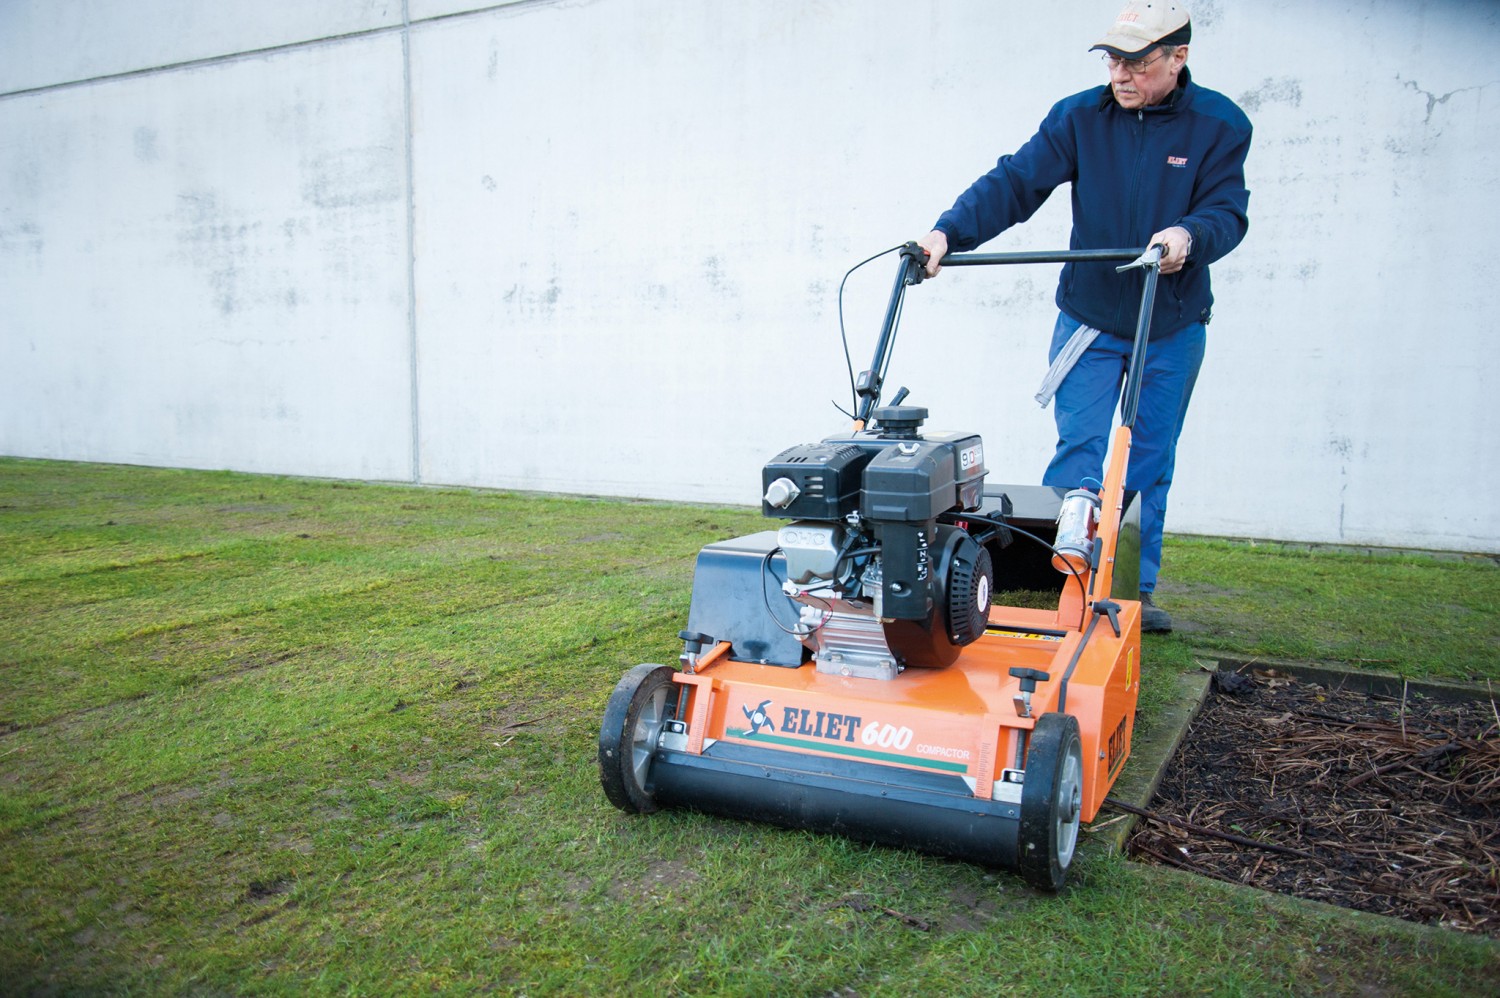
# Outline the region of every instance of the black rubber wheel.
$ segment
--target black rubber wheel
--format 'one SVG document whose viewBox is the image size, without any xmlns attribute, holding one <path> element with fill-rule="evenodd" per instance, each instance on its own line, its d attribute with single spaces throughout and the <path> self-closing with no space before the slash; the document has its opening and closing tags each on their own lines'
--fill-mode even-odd
<svg viewBox="0 0 1500 998">
<path fill-rule="evenodd" d="M 675 670 L 661 665 L 641 664 L 629 670 L 617 685 L 607 704 L 599 737 L 598 760 L 602 786 L 610 802 L 626 812 L 648 813 L 658 809 L 648 787 L 648 777 L 651 759 L 666 723 L 675 713 L 680 687 L 671 680 Z"/>
<path fill-rule="evenodd" d="M 1029 739 L 1019 822 L 1018 860 L 1020 873 L 1027 882 L 1043 890 L 1056 893 L 1063 886 L 1076 849 L 1081 816 L 1082 752 L 1078 721 L 1073 715 L 1051 712 L 1039 717 Z"/>
<path fill-rule="evenodd" d="M 955 645 L 965 646 L 982 636 L 987 625 L 993 589 L 993 567 L 991 555 L 985 547 L 971 541 L 962 545 L 954 557 L 947 588 L 947 621 L 949 634 Z"/>
</svg>

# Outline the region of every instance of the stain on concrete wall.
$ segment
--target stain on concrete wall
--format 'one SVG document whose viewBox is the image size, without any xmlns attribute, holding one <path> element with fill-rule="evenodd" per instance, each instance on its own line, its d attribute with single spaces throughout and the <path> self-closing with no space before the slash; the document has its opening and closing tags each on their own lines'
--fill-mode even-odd
<svg viewBox="0 0 1500 998">
<path fill-rule="evenodd" d="M 0 250 L 0 451 L 39 456 L 389 478 L 410 473 L 410 406 L 390 406 L 410 396 L 410 338 L 400 38 L 391 35 L 0 100 L 0 131 L 12 137 L 0 150 L 0 218 L 8 219 Z"/>
</svg>

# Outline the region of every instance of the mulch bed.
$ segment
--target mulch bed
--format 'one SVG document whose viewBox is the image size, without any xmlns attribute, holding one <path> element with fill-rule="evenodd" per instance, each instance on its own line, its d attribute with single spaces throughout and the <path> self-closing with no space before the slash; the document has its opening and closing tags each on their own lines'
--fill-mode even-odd
<svg viewBox="0 0 1500 998">
<path fill-rule="evenodd" d="M 1268 670 L 1216 675 L 1213 691 L 1168 770 L 1158 794 L 1131 839 L 1128 851 L 1137 860 L 1174 866 L 1214 878 L 1413 921 L 1500 938 L 1500 710 L 1492 699 L 1453 701 L 1425 698 L 1414 692 L 1392 697 L 1335 689 Z"/>
</svg>

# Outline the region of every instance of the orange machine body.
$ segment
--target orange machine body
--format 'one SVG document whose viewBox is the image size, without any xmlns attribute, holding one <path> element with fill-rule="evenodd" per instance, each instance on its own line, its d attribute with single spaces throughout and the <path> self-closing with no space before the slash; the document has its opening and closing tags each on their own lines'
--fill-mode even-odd
<svg viewBox="0 0 1500 998">
<path fill-rule="evenodd" d="M 1055 711 L 1077 717 L 1083 750 L 1082 821 L 1092 821 L 1129 755 L 1140 680 L 1140 602 L 1115 599 L 1113 617 L 1099 607 L 1108 600 L 1124 494 L 1123 479 L 1130 446 L 1130 430 L 1119 427 L 1101 498 L 1100 547 L 1104 554 L 1097 569 L 1065 576 L 1056 611 L 992 605 L 985 634 L 963 649 L 956 662 L 944 668 L 909 668 L 892 680 L 853 678 L 817 671 L 811 663 L 792 669 L 731 659 L 729 642 L 720 642 L 673 677 L 686 693 L 676 714 L 686 722 L 686 751 L 692 755 L 719 741 L 961 776 L 979 800 L 1005 794 L 1005 783 L 1019 781 L 1024 770 L 1026 737 L 1041 715 Z M 1020 680 L 1009 675 L 1014 666 L 1048 673 L 1024 706 Z"/>
</svg>

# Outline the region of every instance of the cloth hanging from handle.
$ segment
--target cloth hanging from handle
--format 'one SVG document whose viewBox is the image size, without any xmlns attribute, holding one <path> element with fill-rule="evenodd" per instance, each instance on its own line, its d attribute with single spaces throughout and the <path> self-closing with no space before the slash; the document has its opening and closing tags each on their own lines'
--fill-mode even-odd
<svg viewBox="0 0 1500 998">
<path fill-rule="evenodd" d="M 1034 397 L 1042 408 L 1046 408 L 1072 368 L 1083 353 L 1102 331 L 1083 324 L 1072 335 L 1059 352 L 1049 368 L 1038 391 Z"/>
</svg>

